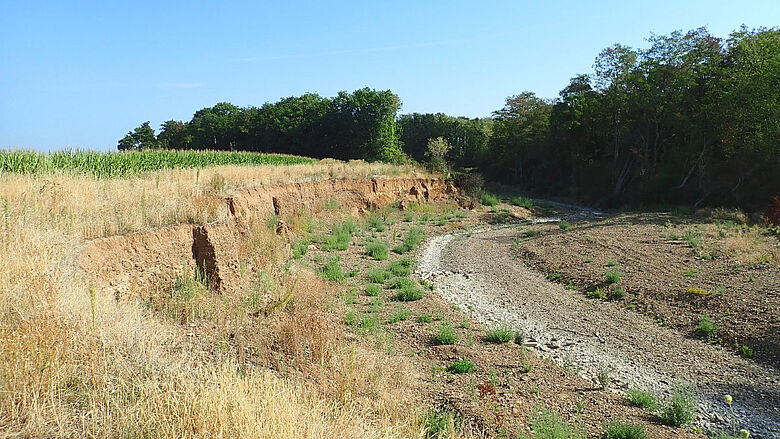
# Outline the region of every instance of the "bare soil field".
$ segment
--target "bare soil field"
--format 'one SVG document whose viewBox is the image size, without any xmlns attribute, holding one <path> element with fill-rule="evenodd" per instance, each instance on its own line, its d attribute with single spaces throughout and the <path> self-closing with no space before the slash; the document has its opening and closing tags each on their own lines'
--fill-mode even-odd
<svg viewBox="0 0 780 439">
<path fill-rule="evenodd" d="M 580 291 L 609 290 L 619 287 L 627 294 L 622 300 L 626 307 L 657 319 L 660 324 L 669 326 L 686 335 L 701 339 L 696 329 L 702 316 L 709 316 L 717 328 L 707 341 L 722 345 L 748 357 L 754 357 L 778 368 L 780 351 L 780 244 L 776 236 L 768 236 L 758 229 L 727 221 L 693 216 L 684 217 L 653 213 L 620 215 L 604 219 L 574 222 L 571 228 L 562 231 L 557 224 L 535 227 L 537 234 L 531 238 L 519 235 L 515 249 L 525 261 L 557 282 L 566 285 L 571 284 Z M 620 281 L 610 285 L 604 275 L 609 271 L 619 273 Z"/>
</svg>

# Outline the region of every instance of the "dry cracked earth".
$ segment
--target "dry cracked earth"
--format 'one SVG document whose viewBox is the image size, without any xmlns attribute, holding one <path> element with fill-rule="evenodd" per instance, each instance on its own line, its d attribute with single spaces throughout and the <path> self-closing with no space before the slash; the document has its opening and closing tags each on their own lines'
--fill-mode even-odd
<svg viewBox="0 0 780 439">
<path fill-rule="evenodd" d="M 740 357 L 719 346 L 708 344 L 662 325 L 649 316 L 628 309 L 619 303 L 594 300 L 549 280 L 511 249 L 520 232 L 518 225 L 438 236 L 429 240 L 419 255 L 418 275 L 434 284 L 436 290 L 445 300 L 467 312 L 477 321 L 487 326 L 506 325 L 524 330 L 530 347 L 541 355 L 595 382 L 599 370 L 608 370 L 616 389 L 637 388 L 650 389 L 661 395 L 668 395 L 675 386 L 694 386 L 700 399 L 699 412 L 695 425 L 705 431 L 730 431 L 732 416 L 722 397 L 727 394 L 733 395 L 735 413 L 741 425 L 748 428 L 755 438 L 780 438 L 780 375 L 776 368 Z M 587 216 L 588 212 L 578 211 L 571 216 Z"/>
</svg>

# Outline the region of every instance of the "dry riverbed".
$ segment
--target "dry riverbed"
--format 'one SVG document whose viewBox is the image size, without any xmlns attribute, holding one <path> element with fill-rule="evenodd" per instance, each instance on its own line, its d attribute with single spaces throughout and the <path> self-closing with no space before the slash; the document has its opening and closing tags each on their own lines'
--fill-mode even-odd
<svg viewBox="0 0 780 439">
<path fill-rule="evenodd" d="M 573 273 L 594 259 L 582 245 L 563 250 L 570 238 L 556 225 L 540 221 L 537 226 L 527 222 L 509 227 L 501 227 L 466 233 L 445 234 L 431 239 L 419 255 L 418 275 L 434 284 L 438 294 L 447 301 L 465 311 L 478 322 L 488 327 L 505 326 L 523 329 L 527 337 L 527 344 L 538 354 L 591 381 L 596 388 L 598 373 L 609 375 L 617 392 L 630 388 L 643 388 L 667 396 L 675 386 L 695 386 L 700 401 L 699 412 L 695 425 L 705 431 L 730 430 L 733 419 L 723 397 L 726 393 L 734 396 L 734 411 L 742 426 L 749 429 L 755 438 L 771 438 L 780 436 L 780 375 L 775 367 L 738 356 L 732 347 L 707 343 L 672 325 L 659 324 L 658 316 L 641 312 L 649 309 L 629 291 L 629 296 L 612 301 L 586 297 L 585 290 L 601 288 L 610 295 L 615 286 L 595 281 L 587 282 L 588 277 L 574 278 L 567 288 L 560 281 L 566 281 L 567 267 Z M 652 274 L 647 279 L 656 283 L 671 271 L 657 264 L 643 263 L 646 254 L 634 252 L 602 253 L 605 260 L 598 266 L 602 276 L 606 258 L 635 261 Z M 770 290 L 765 302 L 777 297 L 777 272 L 765 267 L 750 274 Z M 601 236 L 593 224 L 602 221 L 597 218 L 576 223 L 573 229 L 584 229 L 582 242 L 592 242 L 585 235 Z M 551 249 L 559 250 L 555 255 L 560 261 L 554 269 L 544 267 L 553 258 Z M 739 340 L 746 340 L 731 325 L 726 336 Z M 570 211 L 571 218 L 589 216 L 586 212 Z M 776 308 L 763 313 L 765 319 L 777 312 Z M 706 264 L 694 264 L 702 271 L 710 270 Z M 700 283 L 706 288 L 717 279 Z M 617 230 L 616 241 L 625 230 Z M 538 233 L 547 234 L 547 242 Z M 561 232 L 551 239 L 553 231 Z M 760 346 L 772 345 L 770 340 Z"/>
</svg>

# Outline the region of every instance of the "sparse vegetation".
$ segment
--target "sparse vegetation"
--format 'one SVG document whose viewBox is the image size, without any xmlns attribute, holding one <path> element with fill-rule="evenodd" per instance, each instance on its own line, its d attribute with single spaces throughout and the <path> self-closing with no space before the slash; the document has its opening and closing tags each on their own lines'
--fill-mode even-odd
<svg viewBox="0 0 780 439">
<path fill-rule="evenodd" d="M 516 206 L 525 208 L 530 209 L 534 207 L 533 201 L 528 198 L 526 198 L 522 196 L 516 196 L 511 199 L 511 203 Z"/>
<path fill-rule="evenodd" d="M 331 256 L 320 270 L 320 272 L 325 279 L 332 281 L 338 281 L 344 279 L 344 273 L 338 256 Z"/>
<path fill-rule="evenodd" d="M 331 233 L 322 238 L 322 249 L 325 251 L 343 251 L 348 248 L 356 228 L 356 226 L 353 220 L 347 220 L 340 224 L 334 224 L 331 229 Z"/>
<path fill-rule="evenodd" d="M 621 281 L 621 272 L 617 270 L 606 270 L 605 272 L 605 276 L 606 282 L 612 284 L 617 283 Z"/>
<path fill-rule="evenodd" d="M 568 221 L 564 220 L 562 220 L 559 224 L 559 228 L 564 231 L 568 230 L 569 229 L 571 225 Z"/>
<path fill-rule="evenodd" d="M 436 344 L 441 345 L 451 345 L 455 344 L 459 341 L 460 337 L 454 329 L 451 324 L 447 323 L 442 323 L 439 327 L 438 331 L 434 338 Z"/>
<path fill-rule="evenodd" d="M 605 364 L 601 364 L 598 369 L 597 373 L 597 377 L 598 383 L 603 390 L 607 390 L 612 381 L 611 372 L 612 374 L 611 368 Z"/>
<path fill-rule="evenodd" d="M 534 415 L 529 415 L 531 427 L 534 432 L 534 439 L 586 439 L 586 433 L 578 426 L 574 426 L 565 421 L 558 413 L 545 407 L 541 407 L 540 409 L 536 410 Z"/>
<path fill-rule="evenodd" d="M 620 286 L 616 286 L 610 291 L 609 298 L 611 300 L 620 300 L 624 298 L 626 294 L 626 293 L 625 289 Z"/>
<path fill-rule="evenodd" d="M 604 290 L 600 288 L 596 288 L 595 290 L 586 292 L 586 296 L 590 298 L 603 300 L 607 298 L 607 292 Z"/>
<path fill-rule="evenodd" d="M 375 283 L 370 283 L 372 284 L 367 285 L 365 291 L 366 295 L 374 297 L 379 295 L 381 291 L 381 287 L 380 285 Z"/>
<path fill-rule="evenodd" d="M 645 390 L 633 388 L 626 391 L 626 396 L 627 394 L 629 404 L 633 406 L 649 410 L 654 412 L 658 407 L 658 402 L 656 397 L 650 392 Z"/>
<path fill-rule="evenodd" d="M 493 207 L 497 205 L 500 201 L 499 197 L 489 192 L 483 191 L 479 198 L 480 203 L 486 206 Z"/>
<path fill-rule="evenodd" d="M 701 315 L 698 320 L 698 323 L 694 331 L 705 340 L 711 340 L 717 330 L 717 325 L 712 319 L 712 318 L 706 315 Z"/>
<path fill-rule="evenodd" d="M 376 241 L 369 244 L 366 248 L 366 254 L 375 260 L 382 261 L 387 259 L 389 252 L 387 244 L 383 242 Z"/>
<path fill-rule="evenodd" d="M 604 439 L 647 439 L 648 436 L 644 427 L 640 425 L 621 422 L 611 422 L 605 429 Z"/>
<path fill-rule="evenodd" d="M 407 276 L 411 274 L 411 260 L 404 258 L 393 261 L 389 266 L 388 269 L 391 274 L 397 276 Z"/>
<path fill-rule="evenodd" d="M 397 300 L 406 302 L 419 300 L 425 297 L 425 294 L 422 289 L 421 289 L 415 285 L 405 285 L 396 291 L 395 298 Z"/>
<path fill-rule="evenodd" d="M 678 388 L 673 391 L 671 399 L 664 405 L 660 414 L 661 419 L 664 424 L 677 427 L 690 424 L 695 418 L 698 406 L 697 398 L 690 389 Z"/>
<path fill-rule="evenodd" d="M 504 327 L 498 327 L 489 330 L 486 334 L 485 338 L 488 342 L 492 343 L 499 344 L 507 343 L 516 339 L 518 332 L 510 328 Z"/>
<path fill-rule="evenodd" d="M 409 310 L 404 309 L 400 309 L 395 312 L 390 318 L 390 322 L 392 323 L 396 323 L 398 322 L 407 320 L 410 316 L 411 314 Z"/>
<path fill-rule="evenodd" d="M 454 374 L 465 374 L 473 372 L 476 369 L 476 365 L 472 361 L 465 359 L 459 360 L 454 362 L 447 367 L 447 371 Z"/>
<path fill-rule="evenodd" d="M 389 270 L 375 267 L 368 270 L 367 274 L 369 281 L 375 284 L 382 284 L 386 282 L 392 276 L 392 272 Z"/>
<path fill-rule="evenodd" d="M 404 254 L 417 249 L 422 242 L 425 236 L 423 229 L 418 227 L 411 227 L 407 232 L 403 240 L 402 244 L 394 248 L 393 251 L 400 254 Z"/>
</svg>

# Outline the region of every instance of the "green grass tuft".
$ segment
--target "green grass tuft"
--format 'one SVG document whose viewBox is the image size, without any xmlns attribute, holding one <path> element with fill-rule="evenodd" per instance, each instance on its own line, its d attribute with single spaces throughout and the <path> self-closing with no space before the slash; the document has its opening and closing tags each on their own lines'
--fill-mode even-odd
<svg viewBox="0 0 780 439">
<path fill-rule="evenodd" d="M 499 197 L 495 195 L 485 191 L 484 190 L 480 196 L 480 203 L 486 206 L 493 207 L 497 205 L 500 201 Z"/>
<path fill-rule="evenodd" d="M 516 339 L 518 334 L 518 332 L 512 329 L 504 327 L 500 327 L 498 328 L 494 328 L 488 331 L 485 337 L 486 341 L 491 343 L 500 344 L 507 343 Z"/>
<path fill-rule="evenodd" d="M 469 360 L 464 359 L 464 360 L 455 361 L 447 367 L 447 371 L 451 373 L 458 374 L 465 374 L 473 372 L 476 368 L 475 364 Z"/>
<path fill-rule="evenodd" d="M 671 399 L 665 405 L 660 415 L 662 422 L 667 425 L 671 426 L 678 427 L 690 424 L 695 418 L 698 405 L 695 397 L 690 391 L 683 389 L 675 389 Z"/>
<path fill-rule="evenodd" d="M 366 253 L 375 260 L 382 261 L 387 259 L 389 252 L 387 244 L 379 241 L 376 241 L 369 244 L 366 248 Z"/>
<path fill-rule="evenodd" d="M 321 275 L 326 279 L 332 281 L 338 281 L 344 279 L 344 273 L 340 263 L 340 259 L 336 256 L 331 256 L 320 270 Z"/>
<path fill-rule="evenodd" d="M 460 338 L 452 326 L 448 323 L 442 323 L 439 328 L 438 332 L 434 337 L 436 344 L 441 345 L 452 345 L 457 343 Z"/>
<path fill-rule="evenodd" d="M 425 236 L 424 229 L 417 227 L 413 227 L 409 229 L 404 237 L 402 244 L 394 248 L 393 251 L 399 254 L 404 254 L 408 252 L 416 250 L 422 242 Z"/>
<path fill-rule="evenodd" d="M 605 271 L 605 278 L 607 282 L 608 283 L 612 284 L 620 282 L 622 276 L 619 270 L 611 270 L 611 269 Z"/>
<path fill-rule="evenodd" d="M 647 439 L 648 437 L 646 432 L 644 426 L 636 424 L 632 424 L 620 422 L 611 422 L 606 428 L 604 439 Z"/>
<path fill-rule="evenodd" d="M 654 412 L 658 407 L 658 403 L 657 399 L 651 392 L 640 389 L 629 389 L 625 392 L 628 398 L 628 403 L 633 406 L 649 410 Z"/>
</svg>

